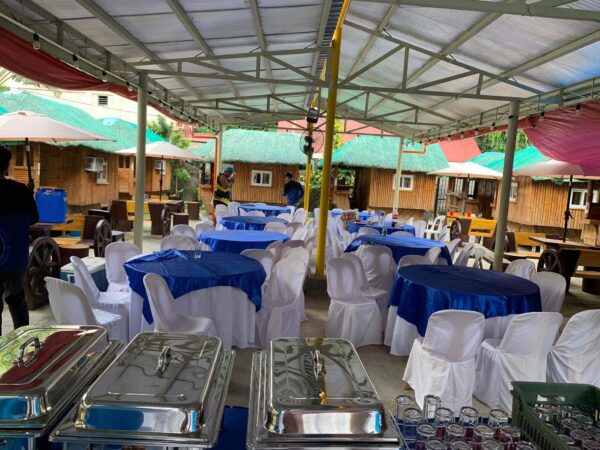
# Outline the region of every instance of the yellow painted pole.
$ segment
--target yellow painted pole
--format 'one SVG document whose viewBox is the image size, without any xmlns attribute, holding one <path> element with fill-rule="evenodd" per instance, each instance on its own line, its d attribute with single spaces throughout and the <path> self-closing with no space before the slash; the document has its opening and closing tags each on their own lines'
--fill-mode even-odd
<svg viewBox="0 0 600 450">
<path fill-rule="evenodd" d="M 327 224 L 329 205 L 329 198 L 334 130 L 336 111 L 338 78 L 341 49 L 342 26 L 349 4 L 349 0 L 345 0 L 335 29 L 331 43 L 332 50 L 330 64 L 328 89 L 325 143 L 321 176 L 321 183 L 320 206 L 318 226 L 316 270 L 316 276 L 323 278 L 325 271 L 326 238 L 327 236 Z"/>
<path fill-rule="evenodd" d="M 309 209 L 310 195 L 311 171 L 311 156 L 307 155 L 306 167 L 305 172 L 305 178 L 304 201 L 304 208 L 308 213 Z"/>
</svg>

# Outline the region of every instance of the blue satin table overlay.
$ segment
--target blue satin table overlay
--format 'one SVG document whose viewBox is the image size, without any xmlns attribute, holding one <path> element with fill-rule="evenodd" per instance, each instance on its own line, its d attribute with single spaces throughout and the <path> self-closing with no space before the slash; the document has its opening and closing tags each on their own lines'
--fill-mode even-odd
<svg viewBox="0 0 600 450">
<path fill-rule="evenodd" d="M 196 290 L 221 286 L 229 286 L 241 289 L 247 294 L 249 300 L 256 305 L 256 310 L 260 310 L 262 299 L 262 285 L 266 278 L 266 274 L 261 264 L 257 261 L 247 257 L 229 253 L 201 252 L 201 258 L 194 258 L 194 251 L 180 251 L 172 249 L 142 256 L 129 261 L 124 264 L 131 289 L 143 299 L 143 315 L 147 322 L 151 324 L 153 320 L 143 281 L 144 276 L 149 273 L 155 273 L 165 278 L 172 294 L 176 298 Z"/>
<path fill-rule="evenodd" d="M 219 231 L 210 231 L 201 234 L 198 239 L 208 245 L 213 252 L 240 253 L 244 250 L 249 249 L 264 249 L 273 242 L 278 241 L 286 241 L 290 238 L 285 234 L 279 233 L 260 231 L 232 230 L 223 230 Z"/>
<path fill-rule="evenodd" d="M 356 222 L 354 221 L 349 223 L 348 230 L 350 233 L 354 233 L 358 232 L 361 227 L 365 227 L 375 229 L 381 234 L 385 227 L 387 235 L 397 231 L 405 231 L 415 235 L 415 227 L 411 225 L 406 224 L 402 225 L 398 225 L 395 227 L 392 226 L 392 222 L 384 222 L 383 226 L 376 224 L 369 224 L 365 222 Z"/>
<path fill-rule="evenodd" d="M 353 240 L 345 251 L 350 252 L 357 250 L 359 246 L 364 244 L 377 245 L 382 245 L 386 246 L 392 250 L 393 256 L 396 263 L 405 255 L 425 255 L 430 248 L 435 247 L 441 247 L 441 257 L 445 258 L 448 264 L 452 264 L 450 253 L 445 243 L 428 239 L 404 236 L 398 236 L 369 234 L 357 237 Z"/>
<path fill-rule="evenodd" d="M 481 312 L 487 318 L 541 311 L 540 291 L 536 284 L 523 278 L 504 273 L 460 266 L 420 265 L 404 267 L 398 270 L 390 296 L 390 306 L 397 306 L 397 314 L 408 322 L 416 326 L 420 335 L 424 337 L 429 318 L 434 312 L 450 309 L 467 310 Z"/>
<path fill-rule="evenodd" d="M 271 205 L 241 204 L 240 208 L 247 212 L 252 211 L 260 211 L 264 213 L 266 217 L 272 216 L 276 216 L 282 213 L 291 213 L 291 209 L 287 207 Z"/>
<path fill-rule="evenodd" d="M 272 216 L 268 217 L 248 216 L 231 216 L 229 217 L 225 217 L 221 220 L 220 224 L 227 229 L 232 230 L 253 230 L 262 231 L 266 225 L 271 222 L 277 222 L 287 224 L 287 220 L 277 218 Z"/>
</svg>

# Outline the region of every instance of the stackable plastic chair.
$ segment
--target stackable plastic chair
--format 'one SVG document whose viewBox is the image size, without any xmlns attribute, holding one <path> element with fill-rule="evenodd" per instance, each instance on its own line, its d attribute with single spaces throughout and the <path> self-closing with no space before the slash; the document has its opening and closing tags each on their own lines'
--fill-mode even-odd
<svg viewBox="0 0 600 450">
<path fill-rule="evenodd" d="M 178 224 L 173 227 L 171 231 L 171 235 L 180 235 L 187 236 L 195 240 L 197 238 L 195 230 L 191 226 L 184 224 Z"/>
<path fill-rule="evenodd" d="M 171 332 L 187 334 L 218 336 L 215 326 L 212 320 L 204 317 L 193 317 L 180 315 L 174 303 L 175 301 L 164 278 L 156 274 L 146 274 L 143 280 L 147 296 L 149 301 L 153 319 L 154 332 Z"/>
<path fill-rule="evenodd" d="M 430 259 L 426 256 L 420 255 L 405 255 L 399 260 L 398 267 L 399 269 L 405 267 L 413 265 L 431 265 L 433 264 Z"/>
<path fill-rule="evenodd" d="M 511 381 L 523 381 L 546 382 L 547 356 L 552 347 L 562 321 L 562 315 L 558 313 L 542 312 L 535 312 L 517 315 L 512 318 L 502 339 L 487 339 L 483 341 L 477 359 L 475 396 L 490 408 L 497 408 L 507 411 L 512 411 Z"/>
<path fill-rule="evenodd" d="M 445 221 L 446 217 L 446 216 L 442 215 L 438 215 L 434 220 L 432 224 L 429 228 L 426 229 L 425 233 L 425 237 L 430 238 L 435 238 L 439 235 L 442 230 L 442 227 Z"/>
<path fill-rule="evenodd" d="M 287 228 L 286 224 L 279 222 L 270 222 L 265 225 L 264 230 L 265 231 L 270 232 L 274 232 L 278 233 L 287 234 Z"/>
<path fill-rule="evenodd" d="M 477 246 L 472 249 L 471 255 L 473 256 L 473 262 L 472 267 L 474 268 L 483 269 L 483 264 L 482 262 L 485 255 L 485 249 L 479 246 Z"/>
<path fill-rule="evenodd" d="M 571 317 L 558 340 L 549 353 L 547 361 L 547 377 L 549 382 L 590 384 L 600 388 L 600 326 L 600 309 L 581 311 Z"/>
<path fill-rule="evenodd" d="M 455 253 L 459 246 L 461 242 L 461 238 L 457 238 L 452 240 L 447 244 L 448 251 L 449 249 L 450 257 L 453 261 L 454 259 Z"/>
<path fill-rule="evenodd" d="M 288 213 L 281 213 L 276 216 L 276 217 L 287 221 L 290 222 L 292 221 L 292 214 Z"/>
<path fill-rule="evenodd" d="M 441 253 L 441 248 L 439 247 L 433 247 L 428 250 L 424 256 L 431 261 L 432 264 L 436 264 Z"/>
<path fill-rule="evenodd" d="M 448 226 L 444 225 L 441 230 L 439 234 L 436 239 L 437 240 L 440 242 L 444 242 L 445 241 L 448 234 Z"/>
<path fill-rule="evenodd" d="M 326 269 L 327 275 L 327 291 L 331 299 L 326 326 L 326 336 L 346 339 L 350 341 L 357 347 L 368 345 L 377 345 L 381 343 L 382 332 L 381 323 L 381 316 L 379 308 L 375 301 L 365 296 L 361 291 L 356 279 L 354 266 L 350 261 L 340 258 L 334 258 L 328 261 Z"/>
<path fill-rule="evenodd" d="M 207 232 L 214 231 L 215 229 L 212 223 L 198 223 L 195 227 L 196 238 L 200 236 L 202 233 Z"/>
<path fill-rule="evenodd" d="M 420 220 L 415 222 L 414 221 L 413 225 L 415 228 L 415 237 L 422 238 L 424 237 L 425 232 L 427 228 L 427 224 L 424 220 Z"/>
<path fill-rule="evenodd" d="M 422 341 L 415 339 L 409 357 L 403 378 L 413 389 L 415 393 L 415 398 L 421 409 L 424 396 L 430 394 L 435 395 L 443 399 L 444 405 L 453 411 L 459 411 L 462 406 L 471 406 L 473 393 L 475 386 L 476 358 L 483 336 L 485 316 L 479 312 L 456 310 L 444 310 L 432 314 L 429 319 L 425 335 Z"/>
<path fill-rule="evenodd" d="M 461 251 L 454 261 L 454 265 L 457 266 L 462 266 L 466 267 L 468 263 L 471 253 L 473 249 L 474 245 L 473 243 L 466 243 Z"/>
<path fill-rule="evenodd" d="M 357 233 L 357 237 L 364 235 L 373 234 L 379 234 L 379 231 L 376 229 L 369 227 L 360 227 Z"/>
<path fill-rule="evenodd" d="M 536 272 L 536 267 L 535 263 L 529 260 L 524 259 L 520 259 L 510 262 L 508 265 L 505 272 L 506 273 L 524 278 L 530 281 Z"/>
<path fill-rule="evenodd" d="M 264 269 L 266 273 L 265 285 L 269 281 L 273 268 L 275 264 L 275 257 L 273 253 L 268 250 L 256 249 L 245 249 L 240 254 L 248 257 L 260 262 Z"/>
<path fill-rule="evenodd" d="M 305 223 L 307 216 L 307 211 L 303 208 L 299 208 L 293 213 L 292 222 L 297 222 L 303 224 Z"/>
<path fill-rule="evenodd" d="M 107 245 L 105 252 L 105 267 L 107 280 L 109 284 L 107 292 L 130 292 L 130 288 L 127 276 L 123 266 L 125 262 L 132 258 L 141 254 L 141 251 L 137 245 L 127 242 L 117 242 Z"/>
<path fill-rule="evenodd" d="M 104 327 L 107 331 L 110 339 L 119 340 L 125 343 L 128 343 L 128 322 L 122 317 L 117 314 L 112 313 L 91 307 L 82 289 L 78 286 L 53 277 L 45 277 L 46 288 L 48 292 L 48 296 L 51 309 L 57 324 L 62 325 L 96 325 Z"/>
<path fill-rule="evenodd" d="M 180 235 L 170 235 L 163 238 L 160 245 L 161 250 L 165 250 L 174 249 L 185 251 L 186 250 L 195 250 L 198 246 L 198 241 L 195 239 L 188 236 Z"/>
<path fill-rule="evenodd" d="M 564 301 L 566 290 L 566 279 L 561 275 L 557 273 L 544 271 L 545 272 L 535 272 L 530 280 L 539 286 L 540 290 L 540 293 L 542 305 L 542 311 L 547 312 L 560 312 Z"/>
</svg>

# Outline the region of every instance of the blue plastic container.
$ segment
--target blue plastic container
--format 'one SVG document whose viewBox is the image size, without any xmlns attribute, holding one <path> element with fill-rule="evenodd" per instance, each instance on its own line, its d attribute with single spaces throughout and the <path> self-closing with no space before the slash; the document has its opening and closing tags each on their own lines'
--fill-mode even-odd
<svg viewBox="0 0 600 450">
<path fill-rule="evenodd" d="M 67 210 L 67 195 L 65 189 L 50 187 L 41 187 L 36 193 L 36 202 L 39 214 L 39 222 L 48 223 L 62 223 L 66 222 Z"/>
</svg>

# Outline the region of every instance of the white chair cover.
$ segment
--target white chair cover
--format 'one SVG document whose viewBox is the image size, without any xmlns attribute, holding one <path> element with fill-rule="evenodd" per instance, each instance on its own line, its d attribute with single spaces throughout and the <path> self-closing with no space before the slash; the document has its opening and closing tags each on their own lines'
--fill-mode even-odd
<svg viewBox="0 0 600 450">
<path fill-rule="evenodd" d="M 393 236 L 398 236 L 413 237 L 413 234 L 409 232 L 405 231 L 397 231 L 390 234 Z"/>
<path fill-rule="evenodd" d="M 405 255 L 399 260 L 398 269 L 408 266 L 415 265 L 429 265 L 433 264 L 430 259 L 426 256 L 420 255 Z"/>
<path fill-rule="evenodd" d="M 287 234 L 287 228 L 286 224 L 279 222 L 270 222 L 265 225 L 264 230 L 264 231 L 271 232 L 286 234 Z"/>
<path fill-rule="evenodd" d="M 274 254 L 275 260 L 276 263 L 279 259 L 281 254 L 281 250 L 283 243 L 283 241 L 279 240 L 280 241 L 275 241 L 269 244 L 265 249 L 269 251 Z"/>
<path fill-rule="evenodd" d="M 455 253 L 459 246 L 461 242 L 461 238 L 457 238 L 452 240 L 447 244 L 448 251 L 449 249 L 450 256 L 453 261 L 455 254 Z"/>
<path fill-rule="evenodd" d="M 441 253 L 441 248 L 439 247 L 433 247 L 428 250 L 424 256 L 433 264 L 436 264 Z"/>
<path fill-rule="evenodd" d="M 219 204 L 215 206 L 215 216 L 216 224 L 219 224 L 222 218 L 227 217 L 231 214 L 230 213 L 228 206 L 220 204 Z"/>
<path fill-rule="evenodd" d="M 141 251 L 137 245 L 127 242 L 115 242 L 107 245 L 105 252 L 105 264 L 106 276 L 109 284 L 107 292 L 130 292 L 128 280 L 123 264 L 130 259 L 141 254 Z"/>
<path fill-rule="evenodd" d="M 304 225 L 306 221 L 307 215 L 307 211 L 303 208 L 298 208 L 293 214 L 292 221 L 300 223 Z"/>
<path fill-rule="evenodd" d="M 231 201 L 230 201 L 228 205 L 229 212 L 230 216 L 238 216 L 239 214 L 239 207 L 241 206 L 239 202 Z"/>
<path fill-rule="evenodd" d="M 180 235 L 171 235 L 164 237 L 161 241 L 160 248 L 162 251 L 171 249 L 175 249 L 184 251 L 189 250 L 195 250 L 198 245 L 198 241 L 195 239 L 188 236 Z"/>
<path fill-rule="evenodd" d="M 263 300 L 261 309 L 256 313 L 256 344 L 263 349 L 269 348 L 271 340 L 280 337 L 298 337 L 300 333 L 300 317 L 295 303 L 302 290 L 303 283 L 306 272 L 306 267 L 302 261 L 287 258 L 280 261 L 276 264 L 269 284 Z"/>
<path fill-rule="evenodd" d="M 590 384 L 600 388 L 600 309 L 581 311 L 571 317 L 558 340 L 548 355 L 547 377 L 549 382 Z"/>
<path fill-rule="evenodd" d="M 283 247 L 281 255 L 281 259 L 290 259 L 300 261 L 304 264 L 305 268 L 305 273 L 304 277 L 302 281 L 303 287 L 308 273 L 308 269 L 309 261 L 310 257 L 307 249 L 303 247 Z M 306 320 L 305 299 L 304 290 L 302 289 L 299 294 L 295 302 L 298 312 L 299 316 L 302 321 Z"/>
<path fill-rule="evenodd" d="M 368 227 L 360 227 L 357 233 L 357 237 L 359 236 L 371 234 L 379 234 L 379 231 L 376 229 Z"/>
<path fill-rule="evenodd" d="M 188 225 L 184 224 L 178 224 L 173 227 L 171 231 L 171 235 L 180 235 L 187 236 L 195 240 L 197 237 L 194 228 Z"/>
<path fill-rule="evenodd" d="M 247 216 L 264 217 L 265 217 L 265 213 L 261 211 L 256 210 L 252 210 L 247 212 Z"/>
<path fill-rule="evenodd" d="M 535 272 L 530 280 L 539 286 L 542 305 L 542 311 L 547 312 L 560 312 L 562 307 L 566 291 L 566 279 L 561 275 L 557 273 L 544 271 L 545 272 Z"/>
<path fill-rule="evenodd" d="M 369 285 L 374 288 L 380 289 L 388 293 L 388 297 L 391 289 L 396 269 L 396 265 L 394 260 L 392 251 L 388 247 L 376 245 L 361 245 L 357 251 L 357 253 L 360 257 L 365 273 Z"/>
<path fill-rule="evenodd" d="M 293 239 L 294 234 L 303 227 L 301 223 L 291 222 L 286 225 L 286 233 L 290 239 Z"/>
<path fill-rule="evenodd" d="M 557 333 L 562 321 L 562 315 L 558 313 L 534 312 L 514 316 L 511 321 L 502 340 L 494 339 L 485 339 L 481 347 L 477 360 L 475 396 L 490 408 L 497 408 L 507 411 L 512 411 L 512 396 L 510 392 L 512 381 L 525 381 L 546 382 L 547 356 L 556 338 Z"/>
<path fill-rule="evenodd" d="M 410 216 L 406 221 L 405 223 L 409 225 L 413 225 L 414 220 L 414 216 Z"/>
<path fill-rule="evenodd" d="M 279 257 L 280 259 L 283 258 L 283 253 L 285 249 L 289 248 L 304 247 L 305 242 L 302 240 L 290 240 L 283 242 L 281 245 Z"/>
<path fill-rule="evenodd" d="M 239 207 L 238 210 L 238 215 L 241 216 L 247 216 L 247 213 L 243 208 Z"/>
<path fill-rule="evenodd" d="M 265 285 L 269 281 L 273 268 L 275 264 L 275 257 L 273 253 L 268 250 L 256 249 L 246 249 L 241 252 L 240 255 L 246 256 L 260 262 L 264 269 L 266 273 Z"/>
<path fill-rule="evenodd" d="M 472 398 L 475 385 L 475 376 L 476 358 L 483 336 L 485 317 L 480 313 L 471 311 L 446 310 L 433 313 L 429 319 L 425 336 L 422 342 L 418 339 L 414 341 L 403 378 L 413 389 L 418 406 L 422 408 L 424 395 L 433 394 L 443 399 L 444 405 L 453 411 L 458 412 L 462 406 L 472 406 Z"/>
<path fill-rule="evenodd" d="M 214 231 L 215 229 L 213 225 L 212 224 L 204 223 L 198 223 L 195 227 L 196 238 L 200 236 L 202 233 L 207 232 Z"/>
<path fill-rule="evenodd" d="M 288 213 L 281 213 L 276 216 L 276 217 L 287 221 L 290 222 L 292 221 L 292 214 Z"/>
<path fill-rule="evenodd" d="M 299 228 L 298 226 L 297 228 L 294 232 L 291 237 L 292 240 L 300 240 L 304 241 L 305 240 L 307 236 L 306 229 L 301 223 Z M 298 223 L 296 222 L 296 224 L 300 224 Z"/>
<path fill-rule="evenodd" d="M 461 251 L 454 261 L 454 265 L 457 266 L 462 266 L 466 267 L 470 257 L 474 244 L 472 243 L 466 243 Z"/>
<path fill-rule="evenodd" d="M 308 239 L 313 237 L 316 236 L 316 230 L 317 230 L 316 226 L 316 222 L 314 218 L 312 218 L 308 220 L 306 224 L 307 236 Z"/>
<path fill-rule="evenodd" d="M 521 277 L 526 279 L 531 280 L 533 276 L 536 272 L 536 266 L 534 262 L 529 260 L 524 259 L 521 259 L 510 262 L 507 267 L 505 273 Z"/>
<path fill-rule="evenodd" d="M 380 345 L 382 333 L 381 322 L 381 315 L 376 302 L 364 296 L 356 280 L 356 272 L 353 265 L 350 261 L 340 258 L 334 258 L 327 262 L 326 270 L 327 274 L 327 290 L 331 299 L 326 326 L 326 336 L 346 339 L 352 342 L 355 347 L 370 345 Z"/>
<path fill-rule="evenodd" d="M 413 225 L 415 228 L 415 236 L 419 238 L 423 238 L 424 236 L 425 231 L 427 228 L 427 224 L 424 220 L 421 220 L 414 222 Z"/>
</svg>

